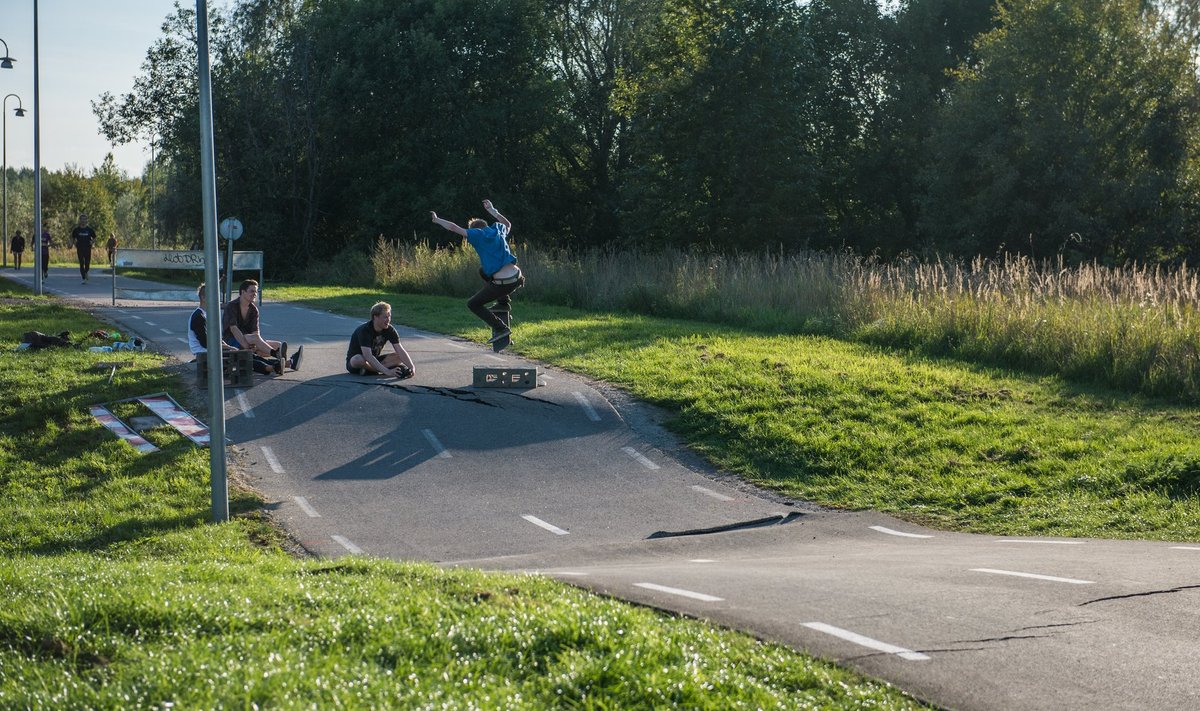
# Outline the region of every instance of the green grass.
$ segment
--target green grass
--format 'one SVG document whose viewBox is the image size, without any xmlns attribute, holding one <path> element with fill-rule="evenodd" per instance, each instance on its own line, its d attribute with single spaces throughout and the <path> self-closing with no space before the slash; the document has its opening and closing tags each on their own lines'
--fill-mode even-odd
<svg viewBox="0 0 1200 711">
<path fill-rule="evenodd" d="M 346 558 L 338 561 L 298 560 L 281 551 L 277 532 L 258 514 L 262 503 L 249 492 L 233 489 L 230 523 L 209 524 L 208 455 L 166 427 L 147 433 L 162 451 L 140 456 L 93 421 L 85 407 L 160 390 L 181 392 L 181 380 L 152 353 L 93 354 L 74 349 L 15 352 L 24 331 L 87 333 L 104 325 L 44 298 L 27 298 L 0 283 L 0 600 L 0 708 L 589 708 L 914 708 L 920 705 L 890 687 L 744 635 L 591 595 L 545 578 L 442 569 L 428 564 Z M 450 314 L 452 303 L 425 303 L 424 319 Z M 109 383 L 110 367 L 95 368 L 101 361 L 122 363 Z M 369 295 L 346 293 L 341 298 L 374 301 Z"/>
<path fill-rule="evenodd" d="M 1062 380 L 984 368 L 822 337 L 770 336 L 712 324 L 629 315 L 589 313 L 516 300 L 516 351 L 615 384 L 674 413 L 670 426 L 714 463 L 791 496 L 839 508 L 884 510 L 910 520 L 952 529 L 999 534 L 1200 540 L 1200 414 L 1192 408 L 1114 391 L 1073 385 Z M 488 332 L 457 298 L 387 294 L 375 289 L 295 287 L 277 288 L 275 298 L 291 298 L 365 319 L 371 303 L 382 298 L 393 304 L 395 321 L 484 341 Z"/>
</svg>

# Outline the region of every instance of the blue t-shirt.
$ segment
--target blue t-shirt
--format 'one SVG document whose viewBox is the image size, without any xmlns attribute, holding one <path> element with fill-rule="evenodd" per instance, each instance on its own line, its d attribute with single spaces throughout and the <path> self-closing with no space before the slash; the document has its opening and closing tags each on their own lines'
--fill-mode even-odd
<svg viewBox="0 0 1200 711">
<path fill-rule="evenodd" d="M 517 259 L 510 250 L 506 240 L 508 229 L 501 223 L 496 222 L 490 227 L 466 229 L 466 237 L 479 256 L 482 270 L 489 276 L 494 274 L 507 264 L 515 264 Z"/>
</svg>

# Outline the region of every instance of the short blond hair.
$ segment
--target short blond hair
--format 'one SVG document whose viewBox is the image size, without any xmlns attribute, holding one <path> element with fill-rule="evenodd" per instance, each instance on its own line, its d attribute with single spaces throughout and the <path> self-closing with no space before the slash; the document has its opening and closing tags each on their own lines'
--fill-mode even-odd
<svg viewBox="0 0 1200 711">
<path fill-rule="evenodd" d="M 390 312 L 393 310 L 389 303 L 381 301 L 373 305 L 371 309 L 371 316 L 374 317 L 380 315 L 385 311 Z"/>
</svg>

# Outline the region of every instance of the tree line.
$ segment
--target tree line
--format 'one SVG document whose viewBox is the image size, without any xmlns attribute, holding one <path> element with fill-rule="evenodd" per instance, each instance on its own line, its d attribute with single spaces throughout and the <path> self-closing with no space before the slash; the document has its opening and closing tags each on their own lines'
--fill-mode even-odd
<svg viewBox="0 0 1200 711">
<path fill-rule="evenodd" d="M 118 168 L 110 152 L 100 166 L 85 171 L 75 165 L 67 165 L 61 170 L 42 169 L 42 206 L 43 228 L 50 232 L 53 246 L 67 246 L 69 234 L 77 224 L 80 213 L 87 213 L 91 225 L 101 237 L 100 244 L 114 234 L 123 246 L 152 246 L 154 235 L 151 217 L 153 204 L 150 187 L 139 178 L 129 176 Z M 19 230 L 27 239 L 27 249 L 31 250 L 34 231 L 34 174 L 31 168 L 9 168 L 7 172 L 7 193 L 5 201 L 8 240 Z"/>
<path fill-rule="evenodd" d="M 1197 77 L 1197 0 L 510 0 L 240 0 L 211 18 L 219 212 L 238 216 L 247 227 L 240 248 L 264 250 L 277 270 L 295 273 L 349 249 L 365 250 L 378 240 L 438 240 L 427 219 L 430 208 L 463 220 L 488 196 L 515 220 L 519 239 L 569 248 L 701 247 L 718 251 L 840 249 L 879 256 L 1020 253 L 1107 262 L 1194 260 L 1200 209 L 1200 84 Z M 103 131 L 114 143 L 149 137 L 161 147 L 155 224 L 182 243 L 197 240 L 200 210 L 194 10 L 176 4 L 128 94 L 100 96 L 93 105 Z"/>
</svg>

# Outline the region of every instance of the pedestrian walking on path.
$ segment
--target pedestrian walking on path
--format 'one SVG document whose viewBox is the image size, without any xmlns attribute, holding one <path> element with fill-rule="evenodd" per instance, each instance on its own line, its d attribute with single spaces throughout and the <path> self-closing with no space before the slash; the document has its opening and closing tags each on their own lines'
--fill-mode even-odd
<svg viewBox="0 0 1200 711">
<path fill-rule="evenodd" d="M 12 239 L 10 245 L 10 249 L 13 254 L 15 270 L 20 270 L 23 255 L 25 248 L 25 239 L 21 231 L 17 230 Z"/>
<path fill-rule="evenodd" d="M 82 283 L 88 283 L 88 274 L 90 270 L 92 251 L 97 236 L 94 230 L 88 224 L 88 216 L 80 213 L 78 226 L 71 233 L 71 240 L 76 247 Z"/>
</svg>

